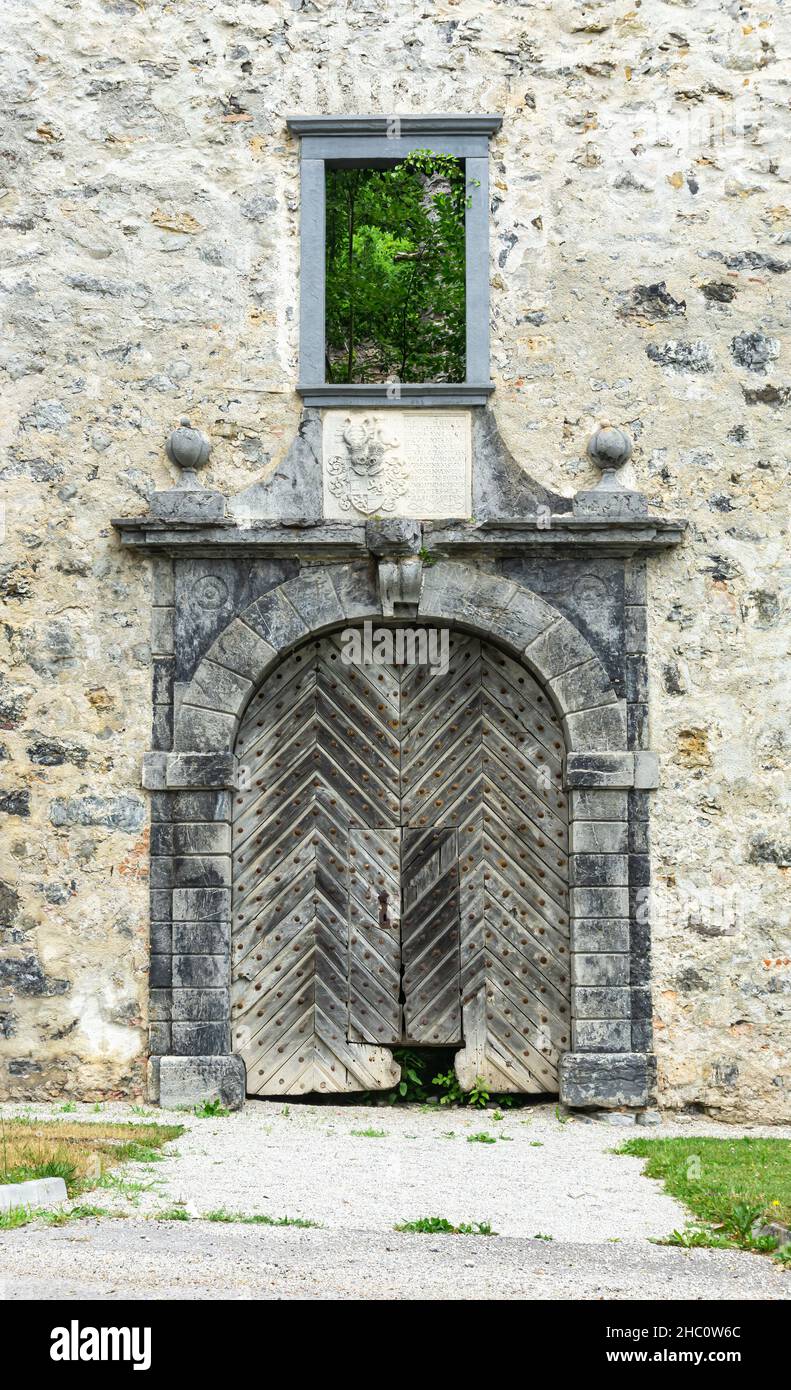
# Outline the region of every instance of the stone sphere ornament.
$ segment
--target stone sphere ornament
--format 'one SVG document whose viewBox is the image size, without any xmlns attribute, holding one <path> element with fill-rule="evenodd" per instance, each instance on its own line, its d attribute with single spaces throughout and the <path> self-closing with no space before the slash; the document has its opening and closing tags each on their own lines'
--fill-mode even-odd
<svg viewBox="0 0 791 1390">
<path fill-rule="evenodd" d="M 631 458 L 633 447 L 630 437 L 623 431 L 615 427 L 604 425 L 594 432 L 588 443 L 587 450 L 589 458 L 602 471 L 602 477 L 596 487 L 601 489 L 618 488 L 622 486 L 616 475 Z"/>
<path fill-rule="evenodd" d="M 182 487 L 199 487 L 196 470 L 205 466 L 208 461 L 211 448 L 209 438 L 199 430 L 191 428 L 189 418 L 183 417 L 179 426 L 169 434 L 166 443 L 167 458 L 182 471 Z"/>
</svg>

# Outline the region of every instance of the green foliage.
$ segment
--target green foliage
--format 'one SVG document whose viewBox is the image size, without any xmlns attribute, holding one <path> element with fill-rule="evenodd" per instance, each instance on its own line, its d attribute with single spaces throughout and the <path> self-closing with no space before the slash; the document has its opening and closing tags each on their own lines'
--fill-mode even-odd
<svg viewBox="0 0 791 1390">
<path fill-rule="evenodd" d="M 38 1216 L 38 1212 L 28 1207 L 15 1207 L 0 1213 L 0 1231 L 17 1229 L 27 1224 Z"/>
<path fill-rule="evenodd" d="M 439 1103 L 443 1105 L 466 1105 L 476 1108 L 485 1108 L 490 1099 L 490 1095 L 481 1077 L 476 1077 L 474 1085 L 469 1092 L 464 1092 L 459 1083 L 454 1070 L 450 1069 L 447 1073 L 434 1076 L 432 1084 L 444 1091 Z"/>
<path fill-rule="evenodd" d="M 479 1132 L 468 1136 L 467 1141 L 469 1143 L 474 1143 L 495 1144 L 497 1141 L 497 1137 L 489 1134 L 485 1132 Z"/>
<path fill-rule="evenodd" d="M 149 1145 L 140 1144 L 133 1141 L 119 1146 L 119 1159 L 124 1162 L 135 1162 L 143 1164 L 149 1164 L 162 1162 L 165 1156 L 158 1152 Z M 167 1156 L 174 1157 L 174 1153 Z"/>
<path fill-rule="evenodd" d="M 379 1138 L 386 1137 L 386 1131 L 373 1128 L 351 1130 L 351 1135 L 354 1137 Z"/>
<path fill-rule="evenodd" d="M 774 1221 L 787 1225 L 791 1219 L 791 1139 L 728 1138 L 629 1139 L 615 1152 L 646 1158 L 645 1175 L 663 1180 L 668 1191 L 687 1205 L 697 1219 L 696 1226 L 673 1232 L 666 1243 L 687 1246 L 735 1247 L 777 1255 L 779 1242 L 772 1237 L 753 1235 L 756 1223 Z"/>
<path fill-rule="evenodd" d="M 224 1107 L 219 1097 L 211 1100 L 207 1100 L 194 1107 L 194 1114 L 200 1118 L 212 1118 L 227 1117 L 231 1113 L 229 1109 Z"/>
<path fill-rule="evenodd" d="M 465 377 L 465 210 L 468 204 L 463 163 L 424 149 L 387 168 L 328 169 L 326 177 L 326 309 L 327 381 L 364 382 L 397 379 L 406 382 L 463 381 Z"/>
<path fill-rule="evenodd" d="M 202 1219 L 212 1222 L 221 1223 L 235 1223 L 260 1225 L 272 1227 L 296 1227 L 301 1229 L 320 1228 L 322 1224 L 306 1218 L 294 1218 L 286 1216 L 277 1218 L 264 1214 L 247 1215 L 231 1212 L 223 1208 L 205 1213 Z"/>
<path fill-rule="evenodd" d="M 68 1224 L 73 1221 L 92 1218 L 108 1217 L 113 1218 L 122 1218 L 126 1213 L 115 1210 L 111 1210 L 92 1204 L 82 1204 L 73 1206 L 69 1211 L 57 1210 L 43 1210 L 36 1214 L 45 1224 L 58 1227 Z"/>
<path fill-rule="evenodd" d="M 733 1242 L 724 1236 L 717 1236 L 712 1231 L 687 1227 L 681 1232 L 675 1229 L 665 1240 L 657 1243 L 684 1248 L 733 1248 Z"/>
<path fill-rule="evenodd" d="M 484 1109 L 491 1099 L 504 1109 L 513 1106 L 515 1098 L 507 1094 L 491 1096 L 479 1076 L 470 1092 L 463 1091 L 453 1068 L 453 1049 L 430 1049 L 394 1048 L 393 1059 L 400 1065 L 402 1074 L 399 1083 L 388 1092 L 368 1092 L 363 1097 L 370 1102 L 385 1101 L 390 1104 L 418 1104 L 425 1108 L 434 1108 L 438 1094 L 441 1106 L 468 1106 Z M 435 1073 L 429 1082 L 430 1073 L 438 1066 L 448 1068 Z"/>
<path fill-rule="evenodd" d="M 18 1229 L 34 1221 L 38 1221 L 45 1225 L 60 1227 L 78 1220 L 101 1217 L 122 1218 L 126 1213 L 116 1210 L 110 1210 L 91 1204 L 74 1205 L 68 1210 L 61 1208 L 54 1209 L 19 1207 L 0 1214 L 0 1230 Z"/>
<path fill-rule="evenodd" d="M 409 1049 L 394 1049 L 393 1058 L 401 1067 L 401 1080 L 384 1098 L 390 1103 L 425 1103 L 428 1095 L 425 1074 L 428 1064 L 425 1054 Z"/>
<path fill-rule="evenodd" d="M 488 1222 L 461 1223 L 455 1226 L 445 1218 L 432 1216 L 398 1224 L 393 1229 L 400 1232 L 416 1233 L 434 1235 L 438 1234 L 467 1235 L 477 1235 L 488 1236 L 497 1234 Z"/>
<path fill-rule="evenodd" d="M 190 1219 L 189 1214 L 185 1207 L 181 1206 L 174 1206 L 174 1207 L 161 1211 L 155 1214 L 154 1219 L 161 1221 L 187 1221 Z"/>
<path fill-rule="evenodd" d="M 55 1177 L 62 1178 L 67 1188 L 70 1192 L 76 1189 L 78 1175 L 76 1166 L 65 1159 L 54 1157 L 40 1162 L 30 1161 L 21 1163 L 3 1172 L 3 1182 L 12 1183 L 20 1183 L 32 1180 Z"/>
</svg>

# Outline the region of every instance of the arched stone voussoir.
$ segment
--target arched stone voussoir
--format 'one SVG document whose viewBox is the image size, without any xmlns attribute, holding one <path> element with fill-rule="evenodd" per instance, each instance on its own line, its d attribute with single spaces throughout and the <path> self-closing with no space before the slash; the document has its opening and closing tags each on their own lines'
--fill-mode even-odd
<svg viewBox="0 0 791 1390">
<path fill-rule="evenodd" d="M 618 699 L 600 659 L 574 625 L 545 600 L 518 583 L 453 561 L 442 561 L 425 569 L 417 616 L 421 621 L 455 625 L 495 640 L 514 653 L 548 691 L 562 720 L 569 751 L 626 749 L 625 703 Z M 363 562 L 335 567 L 311 567 L 262 596 L 231 621 L 206 654 L 184 692 L 176 719 L 175 748 L 232 748 L 234 730 L 251 694 L 285 653 L 315 635 L 352 623 L 382 618 L 374 563 Z"/>
<path fill-rule="evenodd" d="M 312 568 L 271 590 L 251 604 L 229 623 L 204 656 L 183 693 L 175 721 L 174 740 L 175 748 L 232 748 L 236 728 L 251 695 L 286 652 L 321 632 L 343 624 L 382 617 L 373 565 L 362 563 L 329 568 Z"/>
<path fill-rule="evenodd" d="M 174 720 L 174 748 L 204 751 L 232 751 L 238 721 L 253 690 L 278 660 L 278 652 L 238 617 L 232 620 L 212 645 L 185 688 Z"/>
<path fill-rule="evenodd" d="M 368 619 L 374 620 L 381 617 L 382 611 L 377 579 L 377 569 L 374 561 L 343 565 L 331 572 L 333 585 L 346 620 L 359 622 Z"/>
<path fill-rule="evenodd" d="M 189 702 L 191 706 L 229 713 L 235 715 L 245 704 L 253 688 L 253 681 L 207 657 L 200 662 L 189 684 Z"/>
<path fill-rule="evenodd" d="M 582 710 L 562 715 L 562 723 L 568 752 L 583 752 L 591 750 L 599 750 L 603 752 L 625 752 L 627 748 L 627 717 L 625 700 L 617 700 L 599 707 Z"/>
<path fill-rule="evenodd" d="M 456 623 L 493 638 L 519 656 L 527 644 L 548 627 L 557 616 L 556 611 L 542 599 L 519 584 L 495 575 L 486 574 L 458 562 L 444 561 L 425 569 L 418 611 L 420 620 Z"/>
<path fill-rule="evenodd" d="M 312 636 L 345 621 L 354 622 L 381 616 L 375 573 L 371 564 L 364 562 L 325 569 L 312 569 L 276 587 L 243 610 L 240 618 L 281 656 Z"/>
<path fill-rule="evenodd" d="M 343 623 L 347 616 L 333 582 L 332 573 L 329 568 L 306 567 L 299 575 L 280 586 L 283 596 L 296 612 L 310 635 L 317 634 Z"/>
<path fill-rule="evenodd" d="M 561 717 L 568 752 L 595 749 L 619 751 L 627 748 L 627 726 L 625 701 L 619 699 L 603 663 L 577 628 L 566 618 L 555 611 L 553 623 L 530 642 L 521 655 L 522 661 L 549 692 Z"/>
</svg>

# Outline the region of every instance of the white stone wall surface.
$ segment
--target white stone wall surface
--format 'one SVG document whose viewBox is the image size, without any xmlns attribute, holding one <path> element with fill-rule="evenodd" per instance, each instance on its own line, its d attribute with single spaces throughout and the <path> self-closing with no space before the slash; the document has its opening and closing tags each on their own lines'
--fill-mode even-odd
<svg viewBox="0 0 791 1390">
<path fill-rule="evenodd" d="M 277 468 L 297 425 L 298 146 L 284 125 L 292 113 L 499 112 L 505 120 L 491 152 L 491 332 L 495 414 L 510 449 L 539 481 L 568 494 L 596 478 L 583 452 L 590 430 L 606 419 L 634 437 L 633 478 L 660 514 L 690 516 L 688 543 L 650 562 L 652 737 L 664 778 L 654 798 L 654 989 L 660 1098 L 667 1107 L 702 1106 L 723 1117 L 776 1122 L 791 1115 L 787 763 L 790 744 L 786 654 L 791 256 L 788 22 L 779 3 L 441 0 L 3 0 L 0 54 L 0 475 L 4 496 L 0 709 L 0 1096 L 137 1095 L 143 1084 L 147 983 L 147 807 L 138 770 L 150 737 L 149 566 L 121 548 L 110 518 L 144 511 L 149 492 L 172 484 L 163 438 L 184 413 L 213 439 L 206 483 L 232 493 Z"/>
</svg>

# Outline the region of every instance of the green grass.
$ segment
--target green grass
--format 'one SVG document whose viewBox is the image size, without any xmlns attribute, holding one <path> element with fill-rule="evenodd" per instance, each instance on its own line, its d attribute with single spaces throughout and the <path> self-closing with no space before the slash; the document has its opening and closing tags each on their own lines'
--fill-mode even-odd
<svg viewBox="0 0 791 1390">
<path fill-rule="evenodd" d="M 474 1143 L 493 1144 L 497 1142 L 497 1138 L 485 1132 L 479 1132 L 468 1136 L 467 1141 L 469 1143 Z"/>
<path fill-rule="evenodd" d="M 217 1222 L 240 1222 L 244 1226 L 297 1226 L 301 1230 L 321 1230 L 321 1223 L 316 1220 L 310 1220 L 305 1216 L 268 1216 L 263 1212 L 257 1212 L 252 1216 L 247 1216 L 242 1212 L 230 1212 L 221 1207 L 215 1212 L 204 1212 L 201 1220 L 217 1220 Z"/>
<path fill-rule="evenodd" d="M 39 1162 L 34 1159 L 24 1160 L 9 1168 L 2 1171 L 2 1181 L 6 1183 L 22 1183 L 27 1181 L 45 1178 L 62 1178 L 70 1194 L 76 1189 L 78 1176 L 76 1165 L 66 1159 L 50 1158 Z"/>
<path fill-rule="evenodd" d="M 189 1214 L 184 1207 L 175 1206 L 155 1213 L 153 1219 L 160 1221 L 189 1221 Z"/>
<path fill-rule="evenodd" d="M 386 1137 L 387 1132 L 383 1130 L 379 1130 L 374 1128 L 365 1128 L 367 1129 L 353 1130 L 350 1132 L 353 1137 L 380 1138 Z"/>
<path fill-rule="evenodd" d="M 0 1231 L 18 1229 L 37 1217 L 39 1213 L 35 1210 L 28 1207 L 14 1207 L 7 1211 L 0 1213 Z"/>
<path fill-rule="evenodd" d="M 246 1215 L 242 1213 L 231 1212 L 225 1209 L 218 1209 L 204 1214 L 201 1219 L 221 1223 L 236 1223 L 260 1225 L 272 1227 L 296 1227 L 301 1229 L 320 1228 L 321 1223 L 305 1218 L 284 1216 L 276 1218 L 265 1214 Z"/>
<path fill-rule="evenodd" d="M 160 1157 L 157 1149 L 183 1134 L 183 1127 L 170 1125 L 39 1119 L 26 1116 L 4 1119 L 0 1114 L 0 1183 L 20 1182 L 43 1177 L 62 1177 L 72 1198 L 97 1186 L 108 1169 L 127 1162 L 153 1162 Z"/>
<path fill-rule="evenodd" d="M 455 1226 L 445 1218 L 432 1216 L 398 1224 L 393 1229 L 398 1232 L 416 1233 L 434 1235 L 439 1234 L 492 1236 L 497 1234 L 488 1222 L 461 1223 Z"/>
<path fill-rule="evenodd" d="M 125 1212 L 110 1210 L 90 1204 L 75 1205 L 70 1210 L 21 1207 L 17 1207 L 0 1215 L 0 1230 L 11 1230 L 20 1228 L 35 1220 L 47 1225 L 59 1227 L 74 1221 L 94 1217 L 123 1217 Z"/>
<path fill-rule="evenodd" d="M 791 1141 L 781 1138 L 683 1138 L 628 1139 L 615 1152 L 645 1158 L 644 1175 L 663 1181 L 668 1192 L 686 1205 L 696 1219 L 696 1225 L 682 1232 L 674 1231 L 666 1243 L 690 1247 L 704 1245 L 747 1249 L 763 1253 L 778 1254 L 778 1242 L 770 1237 L 755 1237 L 752 1232 L 756 1223 L 776 1222 L 791 1226 Z"/>
</svg>

